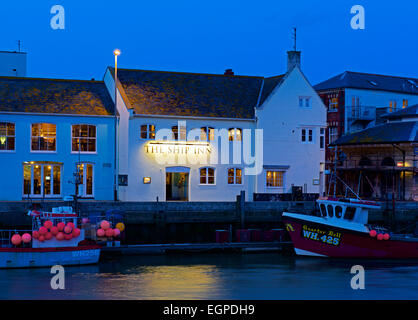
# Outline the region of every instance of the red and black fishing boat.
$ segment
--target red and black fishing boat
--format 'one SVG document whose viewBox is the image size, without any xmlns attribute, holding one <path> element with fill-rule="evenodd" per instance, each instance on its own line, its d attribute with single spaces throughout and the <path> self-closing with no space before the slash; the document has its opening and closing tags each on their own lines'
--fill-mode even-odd
<svg viewBox="0 0 418 320">
<path fill-rule="evenodd" d="M 316 216 L 287 212 L 283 213 L 283 221 L 294 245 L 295 252 L 299 255 L 327 257 L 350 258 L 418 258 L 418 237 L 411 234 L 396 234 L 387 229 L 368 224 L 368 210 L 379 209 L 380 205 L 376 202 L 350 198 L 327 197 L 318 200 L 320 215 Z"/>
</svg>

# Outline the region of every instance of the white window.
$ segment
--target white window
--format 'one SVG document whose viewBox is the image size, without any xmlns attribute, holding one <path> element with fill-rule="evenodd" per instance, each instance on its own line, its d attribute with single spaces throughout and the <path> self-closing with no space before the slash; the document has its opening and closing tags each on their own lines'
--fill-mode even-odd
<svg viewBox="0 0 418 320">
<path fill-rule="evenodd" d="M 336 140 L 338 139 L 338 127 L 329 127 L 329 142 L 330 144 Z"/>
<path fill-rule="evenodd" d="M 230 141 L 242 141 L 242 129 L 240 128 L 229 128 L 228 132 L 229 140 Z"/>
<path fill-rule="evenodd" d="M 329 101 L 329 111 L 337 111 L 338 109 L 338 98 L 336 94 L 332 95 L 331 95 L 328 97 Z"/>
<path fill-rule="evenodd" d="M 299 97 L 299 107 L 304 108 L 310 108 L 311 106 L 311 97 Z"/>
<path fill-rule="evenodd" d="M 266 187 L 284 187 L 284 171 L 277 171 L 270 170 L 266 171 Z"/>
<path fill-rule="evenodd" d="M 56 197 L 61 195 L 61 164 L 44 162 L 31 162 L 23 165 L 23 195 L 30 197 Z"/>
<path fill-rule="evenodd" d="M 78 124 L 76 125 L 72 125 L 72 152 L 95 153 L 96 151 L 96 125 Z"/>
<path fill-rule="evenodd" d="M 320 149 L 324 149 L 325 147 L 325 128 L 320 128 Z"/>
<path fill-rule="evenodd" d="M 31 131 L 31 151 L 56 151 L 56 125 L 47 123 L 38 123 L 32 124 Z"/>
<path fill-rule="evenodd" d="M 143 125 L 141 125 L 141 130 L 140 135 L 141 139 L 155 139 L 155 125 L 147 124 Z"/>
<path fill-rule="evenodd" d="M 207 167 L 209 168 L 200 168 L 200 184 L 205 185 L 214 185 L 215 183 L 215 170 L 216 169 L 212 168 Z"/>
<path fill-rule="evenodd" d="M 173 126 L 172 129 L 173 136 L 173 140 L 181 140 L 185 141 L 186 139 L 186 127 L 181 125 L 180 124 L 180 129 L 179 126 Z"/>
<path fill-rule="evenodd" d="M 313 143 L 314 139 L 314 134 L 313 129 L 306 128 L 302 128 L 301 131 L 301 142 L 304 143 Z"/>
<path fill-rule="evenodd" d="M 200 138 L 201 141 L 213 141 L 214 139 L 214 128 L 210 127 L 201 127 L 201 131 Z"/>
<path fill-rule="evenodd" d="M 238 168 L 229 168 L 228 171 L 228 184 L 234 184 L 241 185 L 242 183 L 242 169 Z"/>
<path fill-rule="evenodd" d="M 15 125 L 14 123 L 4 122 L 0 122 L 0 151 L 14 151 L 15 149 Z"/>
<path fill-rule="evenodd" d="M 78 175 L 77 188 L 77 195 L 80 197 L 92 197 L 94 196 L 93 183 L 93 164 L 89 163 L 80 163 L 78 164 L 77 165 L 77 174 L 76 179 Z"/>
</svg>

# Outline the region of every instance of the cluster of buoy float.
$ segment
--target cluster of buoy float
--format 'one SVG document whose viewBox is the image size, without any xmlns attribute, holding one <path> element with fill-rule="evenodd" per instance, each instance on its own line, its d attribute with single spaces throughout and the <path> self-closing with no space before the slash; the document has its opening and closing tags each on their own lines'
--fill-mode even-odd
<svg viewBox="0 0 418 320">
<path fill-rule="evenodd" d="M 11 237 L 11 241 L 14 246 L 20 246 L 22 243 L 27 244 L 31 242 L 32 241 L 32 237 L 29 233 L 25 233 L 21 236 L 20 234 L 16 233 Z"/>
<path fill-rule="evenodd" d="M 99 227 L 100 227 L 97 231 L 96 233 L 98 237 L 117 238 L 119 237 L 122 231 L 124 231 L 125 227 L 123 223 L 117 223 L 115 227 L 116 228 L 112 228 L 111 224 L 108 220 L 104 220 L 100 222 Z"/>
<path fill-rule="evenodd" d="M 79 228 L 75 227 L 74 222 L 63 223 L 65 222 L 58 222 L 56 226 L 54 226 L 53 221 L 47 220 L 38 230 L 34 230 L 32 233 L 33 238 L 38 240 L 42 242 L 49 240 L 55 237 L 57 240 L 61 241 L 66 240 L 70 240 L 79 236 L 81 232 Z"/>
<path fill-rule="evenodd" d="M 369 233 L 369 235 L 373 238 L 377 238 L 377 240 L 389 240 L 390 236 L 388 233 L 380 233 L 379 231 L 379 233 L 375 230 L 371 230 Z"/>
</svg>

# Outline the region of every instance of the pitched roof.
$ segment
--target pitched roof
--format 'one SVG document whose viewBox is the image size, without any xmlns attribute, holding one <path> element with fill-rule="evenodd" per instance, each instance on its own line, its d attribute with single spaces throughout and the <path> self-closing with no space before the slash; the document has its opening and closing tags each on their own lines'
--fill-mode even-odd
<svg viewBox="0 0 418 320">
<path fill-rule="evenodd" d="M 395 112 L 387 113 L 386 113 L 381 116 L 383 118 L 392 119 L 411 118 L 418 117 L 418 104 L 412 106 L 401 109 Z"/>
<path fill-rule="evenodd" d="M 332 145 L 351 145 L 374 144 L 387 144 L 405 142 L 418 142 L 418 121 L 406 121 L 404 122 L 392 122 L 379 125 L 350 134 L 344 135 L 332 143 Z"/>
<path fill-rule="evenodd" d="M 103 81 L 68 80 L 33 78 L 0 77 L 0 112 L 58 113 L 63 114 L 94 115 L 113 115 L 114 109 L 113 102 Z"/>
<path fill-rule="evenodd" d="M 418 94 L 418 79 L 414 78 L 392 76 L 371 74 L 347 71 L 322 82 L 314 86 L 314 89 L 318 91 L 322 90 L 344 88 L 352 88 L 374 90 L 379 90 L 412 94 Z"/>
<path fill-rule="evenodd" d="M 118 69 L 118 80 L 122 86 L 130 105 L 136 114 L 146 114 L 206 117 L 255 119 L 255 109 L 259 100 L 263 102 L 280 81 L 282 76 L 265 79 L 264 90 L 260 93 L 264 77 L 251 76 L 223 75 L 176 72 Z M 114 74 L 114 68 L 109 67 L 110 73 Z"/>
<path fill-rule="evenodd" d="M 263 89 L 260 100 L 259 105 L 261 106 L 268 97 L 277 86 L 281 84 L 284 78 L 284 74 L 278 76 L 267 78 L 264 79 Z"/>
</svg>

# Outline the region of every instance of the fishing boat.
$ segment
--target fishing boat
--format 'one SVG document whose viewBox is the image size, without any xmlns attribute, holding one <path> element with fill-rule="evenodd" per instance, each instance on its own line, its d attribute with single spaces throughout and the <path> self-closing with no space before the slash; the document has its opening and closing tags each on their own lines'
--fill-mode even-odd
<svg viewBox="0 0 418 320">
<path fill-rule="evenodd" d="M 320 215 L 311 215 L 296 213 L 284 212 L 282 219 L 293 243 L 296 255 L 344 258 L 394 258 L 398 259 L 418 258 L 418 236 L 411 234 L 396 234 L 385 228 L 368 224 L 369 210 L 375 210 L 380 208 L 379 204 L 373 201 L 363 200 L 356 198 L 325 197 L 318 199 Z"/>
<path fill-rule="evenodd" d="M 85 239 L 85 230 L 82 228 L 78 228 L 80 219 L 77 214 L 73 212 L 71 207 L 60 207 L 58 208 L 53 208 L 52 212 L 44 212 L 33 210 L 28 213 L 32 218 L 32 230 L 0 230 L 0 268 L 17 268 L 40 267 L 48 267 L 56 265 L 68 266 L 69 265 L 81 265 L 98 263 L 99 260 L 101 247 L 93 241 Z"/>
</svg>

